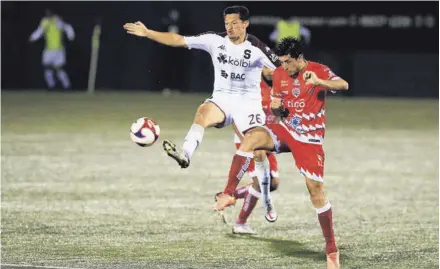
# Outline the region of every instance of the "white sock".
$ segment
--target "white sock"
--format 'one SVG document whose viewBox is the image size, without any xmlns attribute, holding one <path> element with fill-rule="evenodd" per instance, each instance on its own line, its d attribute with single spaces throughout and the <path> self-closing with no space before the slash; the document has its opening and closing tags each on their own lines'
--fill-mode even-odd
<svg viewBox="0 0 440 269">
<path fill-rule="evenodd" d="M 68 76 L 66 72 L 62 69 L 58 69 L 57 71 L 57 75 L 58 79 L 62 82 L 64 90 L 65 89 L 70 88 L 70 81 Z"/>
<path fill-rule="evenodd" d="M 53 74 L 53 71 L 50 69 L 45 69 L 44 75 L 45 77 L 46 82 L 49 88 L 53 88 L 55 86 L 55 82 Z"/>
<path fill-rule="evenodd" d="M 267 157 L 261 162 L 259 162 L 255 161 L 255 175 L 257 176 L 260 186 L 262 196 L 265 208 L 269 204 L 271 200 L 270 189 L 270 165 Z"/>
<path fill-rule="evenodd" d="M 204 133 L 205 129 L 200 125 L 196 124 L 192 124 L 192 125 L 185 138 L 183 145 L 183 149 L 189 160 L 196 149 L 200 144 L 203 138 Z"/>
</svg>

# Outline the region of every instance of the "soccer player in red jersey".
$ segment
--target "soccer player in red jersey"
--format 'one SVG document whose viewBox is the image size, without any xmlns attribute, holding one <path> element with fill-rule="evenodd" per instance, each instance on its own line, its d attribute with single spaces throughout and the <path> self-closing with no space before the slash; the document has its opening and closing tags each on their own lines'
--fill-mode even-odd
<svg viewBox="0 0 440 269">
<path fill-rule="evenodd" d="M 257 176 L 260 169 L 264 170 L 264 167 L 255 169 L 255 162 L 252 160 L 247 171 L 254 181 L 235 190 L 233 194 L 235 199 L 244 199 L 241 211 L 236 222 L 232 227 L 232 232 L 236 234 L 253 234 L 256 232 L 248 226 L 247 220 L 262 195 L 264 206 L 266 208 L 265 219 L 270 222 L 275 222 L 277 219 L 277 214 L 270 195 L 270 192 L 276 190 L 279 184 L 279 176 L 277 158 L 276 160 L 275 154 L 270 151 L 261 150 L 254 152 L 254 155 L 260 156 L 263 155 L 267 155 L 269 166 L 268 177 L 260 176 L 260 181 Z M 261 90 L 263 111 L 266 115 L 266 124 L 274 124 L 277 122 L 277 118 L 271 111 L 270 105 L 271 101 L 271 88 L 263 79 L 260 84 Z M 234 141 L 237 149 L 239 149 L 242 137 L 237 130 L 234 137 Z M 225 216 L 223 211 L 220 211 L 224 222 L 227 223 Z"/>
<path fill-rule="evenodd" d="M 306 60 L 302 52 L 302 44 L 294 38 L 284 38 L 277 44 L 276 52 L 280 59 L 284 71 L 278 68 L 273 74 L 273 95 L 277 97 L 272 98 L 271 107 L 275 115 L 281 116 L 281 124 L 268 124 L 266 129 L 260 129 L 245 135 L 239 149 L 242 152 L 252 152 L 258 149 L 272 150 L 278 152 L 291 152 L 295 160 L 297 168 L 304 177 L 310 196 L 311 201 L 315 208 L 326 244 L 327 262 L 327 268 L 340 268 L 339 261 L 339 255 L 334 236 L 331 205 L 324 195 L 323 173 L 324 169 L 324 153 L 322 145 L 325 132 L 325 121 L 326 95 L 328 91 L 343 90 L 348 90 L 348 83 L 333 73 L 327 66 Z M 233 199 L 232 194 L 236 188 L 242 175 L 241 170 L 247 168 L 248 158 L 236 154 L 233 159 L 229 174 L 228 182 L 223 193 L 219 197 L 215 205 L 215 210 L 221 210 L 229 205 Z"/>
</svg>

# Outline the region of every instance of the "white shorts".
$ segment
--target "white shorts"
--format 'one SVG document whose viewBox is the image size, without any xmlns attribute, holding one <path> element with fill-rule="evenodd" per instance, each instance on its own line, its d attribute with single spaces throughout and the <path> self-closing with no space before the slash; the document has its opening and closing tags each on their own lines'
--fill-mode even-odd
<svg viewBox="0 0 440 269">
<path fill-rule="evenodd" d="M 43 53 L 42 58 L 42 62 L 43 66 L 62 67 L 65 63 L 66 61 L 65 52 L 64 48 L 59 50 L 44 50 Z"/>
<path fill-rule="evenodd" d="M 228 94 L 220 94 L 216 93 L 210 98 L 206 99 L 205 103 L 208 102 L 212 102 L 225 114 L 225 118 L 224 122 L 215 127 L 220 128 L 230 125 L 234 122 L 238 129 L 242 134 L 246 131 L 252 128 L 265 125 L 266 116 L 262 108 L 261 100 L 257 99 L 249 99 L 245 97 L 241 96 L 236 96 Z"/>
</svg>

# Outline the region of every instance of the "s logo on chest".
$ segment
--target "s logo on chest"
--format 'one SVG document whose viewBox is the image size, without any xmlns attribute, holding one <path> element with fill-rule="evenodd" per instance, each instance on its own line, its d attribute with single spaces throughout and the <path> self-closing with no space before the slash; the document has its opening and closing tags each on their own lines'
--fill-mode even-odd
<svg viewBox="0 0 440 269">
<path fill-rule="evenodd" d="M 244 52 L 244 57 L 243 55 L 244 59 L 250 59 L 251 57 L 251 50 L 246 49 Z"/>
</svg>

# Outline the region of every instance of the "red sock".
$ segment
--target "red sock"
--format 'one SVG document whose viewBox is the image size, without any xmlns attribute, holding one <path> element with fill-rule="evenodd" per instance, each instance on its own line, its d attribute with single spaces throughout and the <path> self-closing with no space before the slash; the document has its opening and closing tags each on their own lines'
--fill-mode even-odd
<svg viewBox="0 0 440 269">
<path fill-rule="evenodd" d="M 224 194 L 232 195 L 233 193 L 236 189 L 241 179 L 244 175 L 248 168 L 253 157 L 253 153 L 251 152 L 247 152 L 237 151 L 233 158 L 229 173 L 228 182 L 224 190 Z"/>
<path fill-rule="evenodd" d="M 332 253 L 337 251 L 336 243 L 335 241 L 333 228 L 332 213 L 331 205 L 328 201 L 325 206 L 321 209 L 317 209 L 318 217 L 319 222 L 322 229 L 323 235 L 325 239 L 326 245 L 326 252 L 327 254 Z"/>
<path fill-rule="evenodd" d="M 250 184 L 241 187 L 235 190 L 235 193 L 234 191 L 233 196 L 237 199 L 243 199 L 245 196 L 247 192 L 248 188 L 248 187 L 252 185 L 252 183 L 248 183 Z"/>
<path fill-rule="evenodd" d="M 242 208 L 239 215 L 237 222 L 237 224 L 244 224 L 246 223 L 249 216 L 255 207 L 257 203 L 260 196 L 260 193 L 255 190 L 254 190 L 252 186 L 249 186 L 249 187 L 248 191 L 247 191 L 244 199 Z"/>
</svg>

